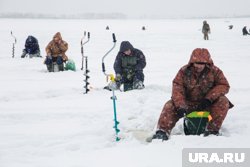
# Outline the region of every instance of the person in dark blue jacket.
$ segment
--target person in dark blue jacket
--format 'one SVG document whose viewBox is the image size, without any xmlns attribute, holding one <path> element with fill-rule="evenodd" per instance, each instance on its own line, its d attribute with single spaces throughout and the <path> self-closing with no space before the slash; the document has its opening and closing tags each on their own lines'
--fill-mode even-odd
<svg viewBox="0 0 250 167">
<path fill-rule="evenodd" d="M 243 35 L 250 35 L 250 34 L 247 30 L 246 26 L 244 26 L 242 30 Z"/>
<path fill-rule="evenodd" d="M 115 77 L 117 88 L 119 89 L 122 83 L 123 85 L 124 83 L 124 91 L 131 89 L 143 89 L 144 87 L 144 83 L 143 85 L 144 80 L 144 76 L 143 69 L 145 68 L 146 64 L 146 60 L 144 55 L 142 51 L 133 47 L 131 43 L 128 41 L 123 41 L 120 46 L 120 49 L 114 63 L 114 68 L 116 75 L 116 79 Z"/>
<path fill-rule="evenodd" d="M 23 55 L 22 53 L 21 58 L 25 58 L 28 55 L 30 58 L 35 57 L 43 57 L 40 54 L 40 50 L 39 46 L 38 41 L 35 37 L 31 36 L 27 36 L 29 37 L 26 40 L 25 45 L 25 49 L 23 49 Z"/>
</svg>

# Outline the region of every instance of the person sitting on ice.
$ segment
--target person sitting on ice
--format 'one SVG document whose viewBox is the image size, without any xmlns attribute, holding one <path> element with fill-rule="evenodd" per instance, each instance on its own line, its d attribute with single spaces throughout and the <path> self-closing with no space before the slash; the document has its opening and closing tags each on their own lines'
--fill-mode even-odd
<svg viewBox="0 0 250 167">
<path fill-rule="evenodd" d="M 21 58 L 26 58 L 24 57 L 29 56 L 29 58 L 38 57 L 43 57 L 40 54 L 40 50 L 39 46 L 38 41 L 35 37 L 30 35 L 30 36 L 27 37 L 25 44 L 25 49 L 23 49 L 23 54 L 22 52 Z"/>
<path fill-rule="evenodd" d="M 143 69 L 145 68 L 146 64 L 146 60 L 144 55 L 143 52 L 138 49 L 134 48 L 130 42 L 128 41 L 123 41 L 122 43 L 121 41 L 120 49 L 117 55 L 113 66 L 116 74 L 116 79 L 115 77 L 117 89 L 119 89 L 122 83 L 123 85 L 124 83 L 124 91 L 130 90 L 133 89 L 143 89 L 144 87 L 144 78 Z"/>
<path fill-rule="evenodd" d="M 49 43 L 46 48 L 46 53 L 47 55 L 44 63 L 47 65 L 47 68 L 49 72 L 52 72 L 57 71 L 56 69 L 54 68 L 58 66 L 58 71 L 59 71 L 63 71 L 64 69 L 64 64 L 68 59 L 68 58 L 65 53 L 67 51 L 68 47 L 68 43 L 63 40 L 62 39 L 60 32 L 58 32 L 53 36 L 53 40 L 49 42 Z"/>
<path fill-rule="evenodd" d="M 229 109 L 234 106 L 232 104 L 225 95 L 229 92 L 230 87 L 228 82 L 222 71 L 214 65 L 208 50 L 203 48 L 198 48 L 193 51 L 188 64 L 182 67 L 177 74 L 173 81 L 172 92 L 171 100 L 165 103 L 159 119 L 156 133 L 153 135 L 153 139 L 169 140 L 170 135 L 171 131 L 174 127 L 177 121 L 181 118 L 194 111 L 209 111 L 212 118 L 208 123 L 205 129 L 204 136 L 212 135 L 218 135 L 220 129 Z"/>
<path fill-rule="evenodd" d="M 247 27 L 245 25 L 242 30 L 243 35 L 250 35 L 248 31 L 247 32 Z"/>
</svg>

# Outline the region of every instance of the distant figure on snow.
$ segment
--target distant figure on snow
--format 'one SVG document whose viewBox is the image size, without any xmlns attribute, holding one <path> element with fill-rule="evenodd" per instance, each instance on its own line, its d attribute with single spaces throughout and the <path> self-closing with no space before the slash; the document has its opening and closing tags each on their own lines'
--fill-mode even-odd
<svg viewBox="0 0 250 167">
<path fill-rule="evenodd" d="M 143 85 L 144 80 L 144 76 L 143 69 L 145 68 L 146 64 L 146 59 L 142 51 L 133 47 L 131 43 L 128 41 L 123 41 L 122 43 L 121 41 L 120 49 L 114 63 L 114 68 L 116 75 L 116 79 L 115 77 L 117 89 L 120 89 L 121 84 L 124 84 L 124 91 L 130 90 L 133 89 L 143 89 L 144 87 L 144 83 Z"/>
<path fill-rule="evenodd" d="M 233 29 L 233 25 L 229 25 L 229 28 L 230 30 Z"/>
<path fill-rule="evenodd" d="M 142 29 L 143 31 L 146 30 L 145 26 L 143 26 Z"/>
<path fill-rule="evenodd" d="M 171 131 L 174 127 L 176 123 L 179 119 L 184 117 L 188 114 L 194 111 L 209 111 L 212 119 L 207 125 L 203 136 L 214 135 L 218 135 L 220 129 L 229 109 L 233 107 L 231 103 L 225 95 L 229 92 L 230 87 L 228 82 L 222 71 L 217 67 L 215 66 L 207 49 L 198 48 L 193 51 L 188 64 L 182 67 L 177 74 L 173 81 L 171 101 L 170 99 L 164 106 L 158 122 L 158 129 L 153 137 L 155 139 L 168 140 L 170 136 Z"/>
<path fill-rule="evenodd" d="M 35 37 L 30 35 L 30 36 L 27 37 L 25 44 L 25 49 L 23 49 L 23 54 L 22 52 L 21 58 L 26 58 L 24 57 L 29 56 L 29 58 L 38 57 L 43 57 L 40 54 L 40 50 L 39 46 L 38 41 Z"/>
<path fill-rule="evenodd" d="M 109 26 L 106 26 L 106 30 L 109 30 Z"/>
<path fill-rule="evenodd" d="M 65 53 L 68 49 L 68 43 L 63 40 L 62 39 L 60 32 L 57 32 L 54 36 L 52 41 L 47 45 L 46 50 L 47 55 L 44 63 L 47 65 L 47 68 L 49 72 L 55 72 L 54 68 L 55 66 L 57 67 L 58 65 L 58 71 L 63 71 L 64 69 L 64 64 L 68 59 L 68 58 Z"/>
<path fill-rule="evenodd" d="M 208 34 L 211 32 L 209 24 L 208 25 L 207 21 L 203 21 L 202 33 L 204 34 L 204 40 L 209 40 Z"/>
<path fill-rule="evenodd" d="M 247 27 L 245 25 L 242 30 L 243 35 L 250 35 L 248 31 L 247 32 Z"/>
</svg>

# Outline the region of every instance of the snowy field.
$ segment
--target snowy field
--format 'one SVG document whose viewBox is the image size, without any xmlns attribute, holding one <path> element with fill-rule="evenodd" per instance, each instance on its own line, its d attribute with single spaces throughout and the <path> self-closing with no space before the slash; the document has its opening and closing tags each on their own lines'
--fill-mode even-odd
<svg viewBox="0 0 250 167">
<path fill-rule="evenodd" d="M 204 41 L 201 32 L 203 19 L 171 20 L 70 20 L 0 19 L 0 78 L 0 167 L 98 167 L 102 166 L 113 167 L 152 167 L 181 166 L 182 154 L 182 149 L 195 147 L 204 148 L 250 148 L 250 130 L 250 117 L 249 113 L 250 105 L 249 97 L 250 93 L 250 36 L 242 36 L 241 28 L 245 25 L 250 27 L 250 18 L 234 19 L 208 19 L 211 28 L 210 41 Z M 167 142 L 155 141 L 149 144 L 145 142 L 145 138 L 154 132 L 161 111 L 164 104 L 171 96 L 172 81 L 179 69 L 187 63 L 193 50 L 200 47 L 208 49 L 215 64 L 222 69 L 232 88 L 227 96 L 236 106 L 229 111 L 221 130 L 223 136 L 217 137 L 212 136 L 205 138 L 201 136 L 183 136 L 182 120 L 178 122 L 172 133 L 171 139 Z M 147 60 L 147 65 L 145 69 L 145 89 L 126 92 L 116 92 L 117 98 L 117 110 L 121 141 L 115 143 L 113 124 L 113 106 L 110 97 L 112 93 L 102 89 L 107 83 L 101 69 L 101 57 L 113 46 L 112 37 L 113 31 L 116 35 L 117 45 L 111 54 L 105 59 L 107 73 L 113 73 L 113 63 L 121 41 L 128 40 L 136 47 L 143 51 Z M 76 62 L 77 72 L 69 71 L 54 73 L 48 73 L 43 62 L 44 58 L 24 59 L 20 58 L 25 41 L 28 35 L 32 35 L 38 38 L 42 54 L 45 57 L 45 48 L 54 34 L 60 31 L 64 40 L 69 43 L 68 57 Z M 93 89 L 87 94 L 83 94 L 84 78 L 81 68 L 81 61 L 80 42 L 84 31 L 89 31 L 91 36 L 90 42 L 85 45 L 84 49 L 85 55 L 89 57 L 90 82 Z M 13 39 L 10 34 L 11 29 L 17 38 L 15 53 L 15 59 L 11 58 Z M 235 25 L 232 30 L 227 29 L 230 24 Z M 141 30 L 141 26 L 146 26 L 146 31 Z M 104 30 L 108 24 L 111 30 Z"/>
</svg>

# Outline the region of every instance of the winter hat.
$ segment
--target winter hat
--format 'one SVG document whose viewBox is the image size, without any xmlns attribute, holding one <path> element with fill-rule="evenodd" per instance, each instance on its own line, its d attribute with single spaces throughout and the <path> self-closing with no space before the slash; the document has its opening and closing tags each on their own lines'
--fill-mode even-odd
<svg viewBox="0 0 250 167">
<path fill-rule="evenodd" d="M 132 51 L 134 48 L 130 42 L 128 41 L 125 41 L 121 42 L 120 48 L 120 52 L 124 52 L 130 49 Z"/>
</svg>

